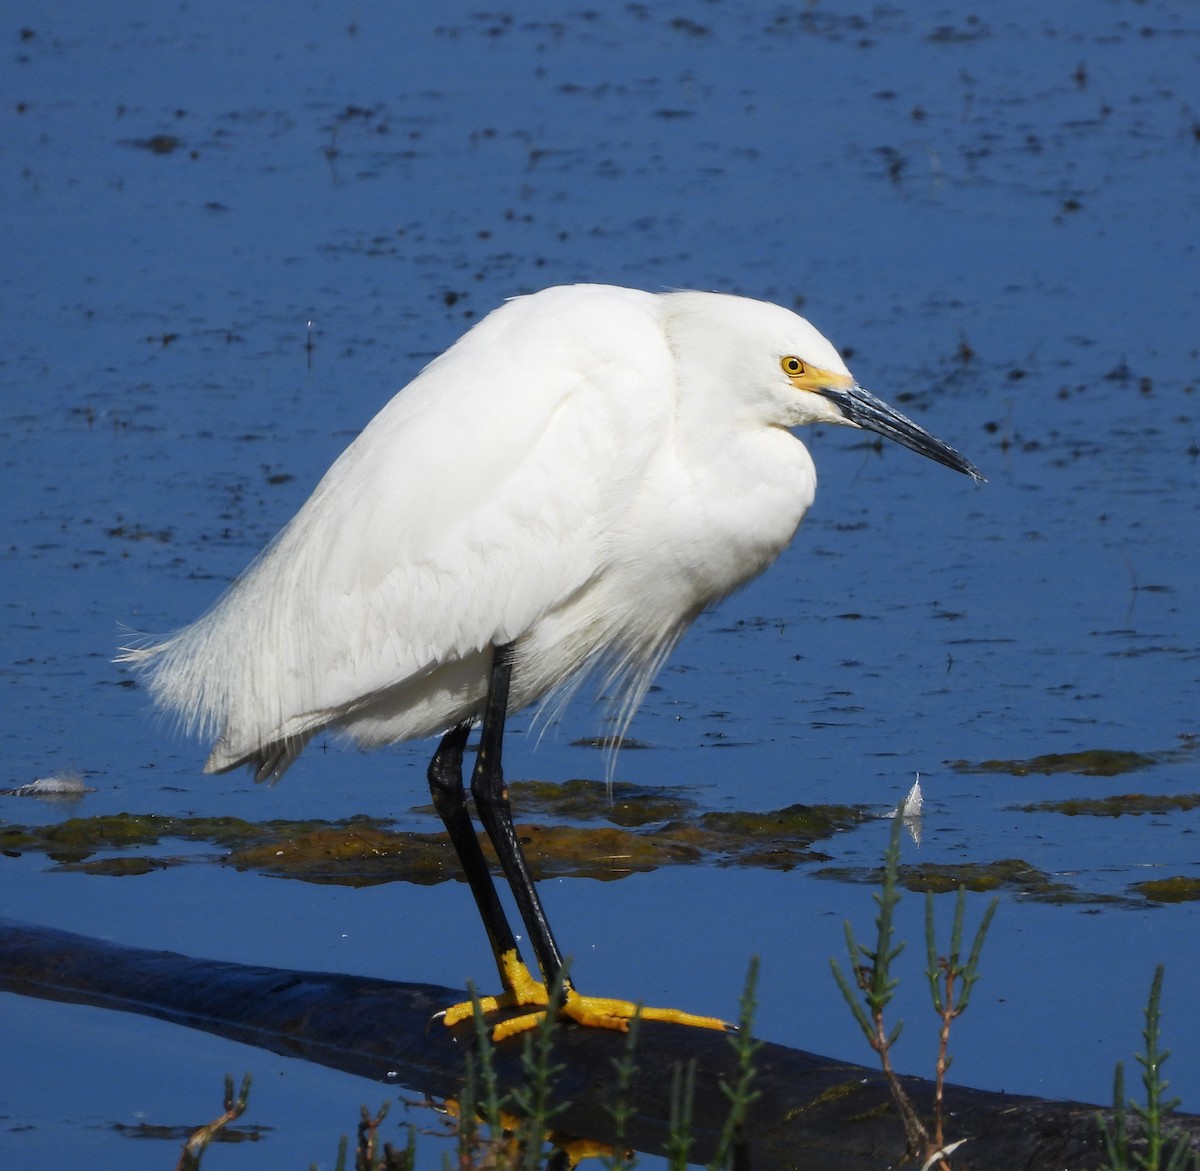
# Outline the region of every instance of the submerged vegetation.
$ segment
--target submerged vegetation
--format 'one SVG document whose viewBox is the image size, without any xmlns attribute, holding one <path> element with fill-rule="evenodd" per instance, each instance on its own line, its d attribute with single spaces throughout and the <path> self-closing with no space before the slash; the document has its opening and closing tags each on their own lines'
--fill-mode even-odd
<svg viewBox="0 0 1200 1171">
<path fill-rule="evenodd" d="M 1078 752 L 1046 754 L 1023 760 L 990 760 L 973 764 L 963 760 L 951 762 L 951 767 L 962 773 L 987 773 L 1026 776 L 1032 774 L 1045 774 L 1071 773 L 1089 776 L 1111 777 L 1150 767 L 1156 763 L 1156 758 L 1135 752 L 1105 749 L 1093 749 Z"/>
</svg>

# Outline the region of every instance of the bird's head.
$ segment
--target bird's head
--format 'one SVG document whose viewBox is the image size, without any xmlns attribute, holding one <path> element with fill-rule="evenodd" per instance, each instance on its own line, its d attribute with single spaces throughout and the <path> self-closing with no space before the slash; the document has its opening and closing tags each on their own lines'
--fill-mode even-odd
<svg viewBox="0 0 1200 1171">
<path fill-rule="evenodd" d="M 711 362 L 706 377 L 721 381 L 762 423 L 789 428 L 814 424 L 833 424 L 870 430 L 980 482 L 985 478 L 968 460 L 944 442 L 857 384 L 835 347 L 805 319 L 777 305 L 723 294 L 679 293 L 679 313 L 668 332 L 687 334 L 692 355 L 699 353 Z"/>
<path fill-rule="evenodd" d="M 824 422 L 857 427 L 875 432 L 982 483 L 984 477 L 965 457 L 916 423 L 857 384 L 839 359 L 837 370 L 812 364 L 796 353 L 784 353 L 777 358 L 782 379 L 797 395 L 795 402 L 798 423 Z"/>
</svg>

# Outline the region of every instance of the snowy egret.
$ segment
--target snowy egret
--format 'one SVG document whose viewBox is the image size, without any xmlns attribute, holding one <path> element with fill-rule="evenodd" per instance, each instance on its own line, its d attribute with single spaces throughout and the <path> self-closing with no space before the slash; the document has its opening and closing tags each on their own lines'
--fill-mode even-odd
<svg viewBox="0 0 1200 1171">
<path fill-rule="evenodd" d="M 812 457 L 791 430 L 803 424 L 840 424 L 874 431 L 979 481 L 980 473 L 957 452 L 856 384 L 835 348 L 810 323 L 780 306 L 729 295 L 688 291 L 660 293 L 578 284 L 516 298 L 488 315 L 385 405 L 330 469 L 298 513 L 205 616 L 155 645 L 126 649 L 121 659 L 148 669 L 150 692 L 190 730 L 215 739 L 205 769 L 215 773 L 250 764 L 259 780 L 279 778 L 314 735 L 328 728 L 368 747 L 440 735 L 427 775 L 433 800 L 461 861 L 490 940 L 504 990 L 484 1007 L 531 1006 L 521 1023 L 539 1017 L 563 963 L 515 833 L 500 761 L 505 716 L 540 699 L 561 703 L 591 670 L 615 690 L 618 732 L 624 731 L 666 655 L 700 612 L 767 568 L 791 539 L 815 495 Z M 524 922 L 543 981 L 535 979 L 521 957 L 465 806 L 462 765 L 469 729 L 482 726 L 470 789 Z M 559 1011 L 583 1024 L 624 1029 L 634 1005 L 581 995 L 564 979 Z M 644 1008 L 642 1014 L 719 1027 L 713 1019 Z M 471 1011 L 456 1005 L 444 1015 L 451 1024 Z"/>
</svg>

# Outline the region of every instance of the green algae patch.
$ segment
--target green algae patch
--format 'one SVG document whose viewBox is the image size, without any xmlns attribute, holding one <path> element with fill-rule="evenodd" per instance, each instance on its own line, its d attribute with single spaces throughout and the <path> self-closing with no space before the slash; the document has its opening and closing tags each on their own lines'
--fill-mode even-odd
<svg viewBox="0 0 1200 1171">
<path fill-rule="evenodd" d="M 764 840 L 806 846 L 854 827 L 872 816 L 863 807 L 838 805 L 814 805 L 795 804 L 780 810 L 764 812 L 713 812 L 703 814 L 698 821 L 705 829 L 735 840 Z"/>
<path fill-rule="evenodd" d="M 51 859 L 66 865 L 82 862 L 101 851 L 130 850 L 159 845 L 164 838 L 182 839 L 196 836 L 195 819 L 179 818 L 161 815 L 121 813 L 87 818 L 72 818 L 55 824 L 22 827 L 8 826 L 0 830 L 0 842 L 7 851 L 22 852 L 29 850 L 45 853 Z M 207 824 L 199 836 L 206 839 L 211 828 Z"/>
<path fill-rule="evenodd" d="M 1021 812 L 1050 812 L 1073 816 L 1116 817 L 1185 812 L 1200 807 L 1200 794 L 1151 795 L 1134 793 L 1097 798 L 1073 798 L 1056 801 L 1037 802 L 1017 807 Z"/>
<path fill-rule="evenodd" d="M 1006 889 L 1042 897 L 1051 896 L 1056 898 L 1075 893 L 1070 886 L 1053 880 L 1044 872 L 1020 859 L 1002 859 L 990 862 L 949 864 L 929 863 L 913 866 L 901 867 L 900 882 L 909 890 L 920 893 L 951 893 L 961 887 L 976 893 L 992 892 Z"/>
<path fill-rule="evenodd" d="M 516 827 L 519 839 L 535 877 L 586 877 L 602 880 L 615 880 L 632 873 L 652 871 L 662 866 L 703 862 L 705 851 L 688 842 L 667 837 L 633 832 L 619 827 L 577 827 L 557 825 L 521 824 Z M 484 844 L 485 853 L 495 867 L 495 858 L 489 842 Z"/>
<path fill-rule="evenodd" d="M 162 836 L 180 836 L 181 820 L 155 815 L 139 815 L 122 813 L 91 818 L 72 818 L 57 824 L 44 827 L 42 831 L 48 852 L 55 850 L 65 853 L 79 852 L 85 855 L 104 849 L 116 849 L 158 844 Z"/>
<path fill-rule="evenodd" d="M 293 858 L 305 861 L 318 859 L 335 862 L 366 856 L 382 857 L 395 853 L 402 836 L 366 826 L 328 826 L 291 836 L 261 842 L 231 852 L 228 860 L 234 864 L 262 867 L 274 864 L 281 858 Z"/>
<path fill-rule="evenodd" d="M 404 880 L 419 885 L 433 885 L 457 875 L 453 851 L 444 835 L 389 831 L 369 824 L 354 823 L 321 826 L 296 834 L 285 834 L 232 851 L 225 860 L 234 867 L 322 884 L 365 886 Z"/>
<path fill-rule="evenodd" d="M 276 840 L 320 827 L 323 823 L 314 821 L 296 822 L 279 820 L 255 823 L 232 817 L 178 817 L 150 814 L 123 813 L 85 818 L 74 818 L 48 825 L 0 827 L 0 848 L 9 852 L 38 851 L 56 860 L 82 860 L 98 852 L 110 850 L 128 850 L 157 845 L 168 839 L 207 843 L 226 849 Z M 384 824 L 359 817 L 340 824 L 354 825 Z"/>
<path fill-rule="evenodd" d="M 929 863 L 899 867 L 898 881 L 905 889 L 917 893 L 943 894 L 955 891 L 960 887 L 979 893 L 1006 891 L 1037 901 L 1056 903 L 1107 903 L 1124 901 L 1120 897 L 1082 892 L 1020 859 L 1002 859 L 997 861 L 955 864 Z M 827 867 L 816 872 L 819 877 L 879 886 L 883 879 L 883 870 L 879 867 Z"/>
<path fill-rule="evenodd" d="M 955 771 L 968 774 L 1005 774 L 1015 776 L 1069 774 L 1111 777 L 1150 767 L 1158 763 L 1156 758 L 1131 751 L 1094 749 L 1077 752 L 1060 754 L 1046 754 L 1023 760 L 991 760 L 975 763 L 962 760 L 947 762 Z"/>
<path fill-rule="evenodd" d="M 517 832 L 535 875 L 576 876 L 610 879 L 667 865 L 704 863 L 755 868 L 788 869 L 803 862 L 826 859 L 811 849 L 812 843 L 855 826 L 870 816 L 865 808 L 848 806 L 794 806 L 775 811 L 744 813 L 694 813 L 648 828 L 632 828 L 621 825 L 598 826 L 520 825 Z"/>
<path fill-rule="evenodd" d="M 169 840 L 214 846 L 218 853 L 277 843 L 323 827 L 325 823 L 310 821 L 299 822 L 280 820 L 256 823 L 230 817 L 176 817 L 152 814 L 123 814 L 75 818 L 54 824 L 25 826 L 0 826 L 0 850 L 11 855 L 37 851 L 66 867 L 79 864 L 98 854 L 122 851 L 131 853 L 160 845 Z M 357 827 L 381 824 L 362 818 L 353 818 L 341 825 Z M 210 860 L 212 856 L 197 856 L 194 860 Z"/>
<path fill-rule="evenodd" d="M 535 877 L 582 877 L 611 880 L 665 866 L 705 864 L 780 869 L 828 859 L 811 848 L 813 843 L 858 825 L 870 816 L 864 807 L 795 805 L 768 812 L 700 812 L 694 800 L 673 789 L 575 780 L 559 786 L 530 781 L 512 786 L 514 803 L 522 813 L 543 812 L 548 820 L 515 827 Z M 0 850 L 10 855 L 41 852 L 63 869 L 96 874 L 139 874 L 186 862 L 219 862 L 241 869 L 317 883 L 360 886 L 401 880 L 426 886 L 462 876 L 446 834 L 396 831 L 392 822 L 359 817 L 333 822 L 276 820 L 257 824 L 234 818 L 182 818 L 157 815 L 123 814 L 70 820 L 47 826 L 0 826 Z M 173 840 L 192 844 L 164 860 L 161 845 Z M 490 845 L 481 834 L 481 844 L 495 869 Z"/>
<path fill-rule="evenodd" d="M 181 864 L 179 859 L 135 855 L 96 859 L 75 863 L 63 863 L 61 868 L 65 870 L 112 877 L 136 876 L 166 869 Z"/>
<path fill-rule="evenodd" d="M 515 807 L 525 814 L 584 821 L 603 820 L 624 827 L 639 827 L 685 817 L 697 810 L 697 803 L 681 788 L 644 786 L 618 781 L 610 786 L 601 781 L 573 779 L 565 782 L 528 781 L 512 783 L 510 793 Z"/>
<path fill-rule="evenodd" d="M 1170 878 L 1150 880 L 1130 885 L 1130 890 L 1150 901 L 1164 903 L 1176 903 L 1194 901 L 1200 901 L 1200 879 L 1187 877 L 1172 877 Z"/>
<path fill-rule="evenodd" d="M 571 740 L 571 746 L 590 748 L 608 751 L 646 750 L 654 747 L 649 743 L 630 736 L 617 737 L 595 736 L 587 736 Z"/>
</svg>

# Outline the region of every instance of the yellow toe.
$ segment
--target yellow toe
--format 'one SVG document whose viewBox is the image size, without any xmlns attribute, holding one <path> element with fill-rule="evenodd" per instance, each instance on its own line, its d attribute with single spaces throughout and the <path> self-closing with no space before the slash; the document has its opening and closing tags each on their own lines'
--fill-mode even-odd
<svg viewBox="0 0 1200 1171">
<path fill-rule="evenodd" d="M 697 1015 L 676 1009 L 645 1007 L 626 1000 L 582 995 L 570 988 L 558 1015 L 585 1027 L 606 1029 L 626 1033 L 633 1017 L 728 1032 L 731 1026 L 718 1018 Z M 493 1041 L 499 1041 L 536 1027 L 545 1016 L 545 1011 L 538 1011 L 510 1018 L 496 1025 L 493 1031 Z"/>
<path fill-rule="evenodd" d="M 562 1015 L 586 1027 L 601 1027 L 623 1032 L 628 1030 L 630 1020 L 637 1016 L 644 1020 L 652 1020 L 723 1031 L 727 1031 L 729 1026 L 718 1018 L 703 1016 L 676 1009 L 647 1007 L 623 1000 L 580 995 L 571 989 L 562 1010 Z"/>
<path fill-rule="evenodd" d="M 549 999 L 545 985 L 534 978 L 516 952 L 511 950 L 500 957 L 501 978 L 505 991 L 499 995 L 482 997 L 477 1000 L 484 1015 L 506 1008 L 531 1006 L 537 1008 L 547 1006 Z M 469 1000 L 451 1006 L 442 1013 L 443 1023 L 449 1027 L 473 1016 L 475 1001 Z M 530 1014 L 540 1018 L 542 1013 Z"/>
</svg>

